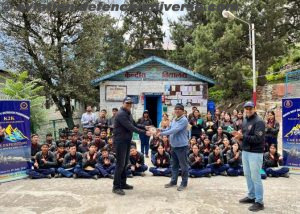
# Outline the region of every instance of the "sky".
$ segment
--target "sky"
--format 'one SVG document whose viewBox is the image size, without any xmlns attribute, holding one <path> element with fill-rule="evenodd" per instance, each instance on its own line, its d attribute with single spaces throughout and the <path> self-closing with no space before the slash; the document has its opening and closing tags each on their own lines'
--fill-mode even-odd
<svg viewBox="0 0 300 214">
<path fill-rule="evenodd" d="M 162 17 L 163 19 L 163 24 L 162 29 L 165 34 L 164 42 L 163 47 L 166 49 L 174 49 L 174 46 L 170 38 L 170 31 L 169 20 L 172 21 L 177 21 L 179 17 L 185 14 L 185 11 L 174 11 L 168 10 L 170 11 L 164 11 L 164 13 Z M 184 2 L 184 0 L 158 0 L 159 2 L 163 2 L 166 4 L 183 4 Z M 101 0 L 104 2 L 112 4 L 122 4 L 126 1 L 124 0 Z M 119 11 L 112 11 L 110 12 L 109 12 L 111 16 L 117 18 L 115 19 L 119 19 L 121 14 L 122 15 L 125 15 Z M 6 67 L 2 57 L 0 55 L 0 69 L 6 70 L 5 69 Z M 122 25 L 122 21 L 121 22 L 120 20 L 119 25 Z M 122 20 L 122 16 L 121 17 Z"/>
</svg>

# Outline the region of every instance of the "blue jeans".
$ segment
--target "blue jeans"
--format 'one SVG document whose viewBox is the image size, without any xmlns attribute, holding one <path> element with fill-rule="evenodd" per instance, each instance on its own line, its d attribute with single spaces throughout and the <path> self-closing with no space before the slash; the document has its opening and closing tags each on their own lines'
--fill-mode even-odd
<svg viewBox="0 0 300 214">
<path fill-rule="evenodd" d="M 91 170 L 85 170 L 81 168 L 75 168 L 74 173 L 77 174 L 78 177 L 85 178 L 90 178 L 96 175 L 99 175 L 100 174 L 98 170 L 97 169 Z"/>
<path fill-rule="evenodd" d="M 127 175 L 131 175 L 132 174 L 134 176 L 141 176 L 143 172 L 147 171 L 148 167 L 147 165 L 142 165 L 138 168 L 135 168 L 135 169 L 133 172 L 130 167 L 129 167 L 127 171 Z"/>
<path fill-rule="evenodd" d="M 243 167 L 241 166 L 237 166 L 239 167 L 229 167 L 228 171 L 227 169 L 227 174 L 230 176 L 237 176 L 245 174 L 243 172 Z"/>
<path fill-rule="evenodd" d="M 172 147 L 171 150 L 171 169 L 172 171 L 171 184 L 177 185 L 178 176 L 179 172 L 179 166 L 181 170 L 182 181 L 181 184 L 183 186 L 187 186 L 188 180 L 188 171 L 189 167 L 188 160 L 188 153 L 189 149 L 188 146 L 183 146 L 185 147 Z"/>
<path fill-rule="evenodd" d="M 191 175 L 197 177 L 202 177 L 207 175 L 211 173 L 211 169 L 209 168 L 204 168 L 202 169 L 190 169 L 189 171 L 189 175 Z"/>
<path fill-rule="evenodd" d="M 96 167 L 102 176 L 105 177 L 109 175 L 112 175 L 115 169 L 115 164 L 113 164 L 107 167 L 100 164 L 97 164 Z"/>
<path fill-rule="evenodd" d="M 159 176 L 166 176 L 170 174 L 171 174 L 171 169 L 169 168 L 162 168 L 159 170 L 158 171 L 158 167 L 150 167 L 149 171 L 152 173 L 154 174 L 152 175 Z"/>
<path fill-rule="evenodd" d="M 262 168 L 263 160 L 263 153 L 255 153 L 244 151 L 242 153 L 242 158 L 244 174 L 246 178 L 248 190 L 248 198 L 253 199 L 255 198 L 255 202 L 257 202 L 263 204 L 263 186 L 261 178 L 260 169 Z"/>
<path fill-rule="evenodd" d="M 283 176 L 285 174 L 289 172 L 289 168 L 287 167 L 283 167 L 280 169 L 274 169 L 270 167 L 271 168 L 266 168 L 265 171 L 268 176 L 273 175 L 271 176 L 278 177 Z"/>
<path fill-rule="evenodd" d="M 49 175 L 53 175 L 55 174 L 55 170 L 54 168 L 51 168 L 47 169 L 29 169 L 27 170 L 27 174 L 33 178 L 34 179 L 46 178 Z"/>
<path fill-rule="evenodd" d="M 213 173 L 217 175 L 220 175 L 221 173 L 226 171 L 229 167 L 229 166 L 228 164 L 224 164 L 220 166 L 211 164 L 209 164 L 208 163 L 207 168 L 210 168 L 211 169 L 211 173 Z"/>
<path fill-rule="evenodd" d="M 57 171 L 59 173 L 65 177 L 69 178 L 72 177 L 75 172 L 76 167 L 77 168 L 80 168 L 80 166 L 77 166 L 73 167 L 74 168 L 68 170 L 62 167 L 58 168 Z"/>
<path fill-rule="evenodd" d="M 148 155 L 149 147 L 149 141 L 150 137 L 148 137 L 148 136 L 144 134 L 140 134 L 139 137 L 141 141 L 141 152 L 146 155 Z"/>
</svg>

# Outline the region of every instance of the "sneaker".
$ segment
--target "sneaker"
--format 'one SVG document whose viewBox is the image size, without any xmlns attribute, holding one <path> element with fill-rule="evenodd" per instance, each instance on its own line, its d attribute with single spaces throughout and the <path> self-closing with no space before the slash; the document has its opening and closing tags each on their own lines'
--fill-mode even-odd
<svg viewBox="0 0 300 214">
<path fill-rule="evenodd" d="M 98 180 L 98 176 L 96 175 L 92 176 L 93 179 Z"/>
<path fill-rule="evenodd" d="M 290 176 L 289 172 L 288 172 L 284 174 L 283 177 L 287 178 L 291 177 Z"/>
<path fill-rule="evenodd" d="M 125 195 L 125 192 L 121 189 L 113 189 L 112 192 L 118 195 Z"/>
<path fill-rule="evenodd" d="M 132 190 L 133 188 L 133 186 L 128 184 L 127 184 L 123 186 L 122 185 L 121 189 Z"/>
<path fill-rule="evenodd" d="M 194 175 L 190 175 L 191 178 L 195 178 L 197 176 Z"/>
<path fill-rule="evenodd" d="M 165 188 L 169 188 L 177 186 L 176 184 L 169 183 L 164 186 Z"/>
<path fill-rule="evenodd" d="M 250 211 L 256 212 L 264 209 L 264 205 L 260 203 L 256 202 L 255 203 L 247 209 L 251 210 Z"/>
<path fill-rule="evenodd" d="M 62 176 L 62 174 L 60 173 L 58 174 L 57 175 L 56 173 L 55 178 L 61 178 Z"/>
<path fill-rule="evenodd" d="M 133 178 L 133 175 L 131 174 L 126 176 L 128 177 L 126 178 Z"/>
<path fill-rule="evenodd" d="M 141 174 L 142 177 L 145 177 L 146 174 L 143 172 Z"/>
<path fill-rule="evenodd" d="M 51 175 L 47 175 L 46 178 L 51 179 L 53 177 Z"/>
<path fill-rule="evenodd" d="M 77 174 L 73 174 L 73 178 L 75 179 L 78 178 Z"/>
<path fill-rule="evenodd" d="M 177 188 L 177 191 L 182 191 L 186 189 L 188 187 L 181 185 Z"/>
<path fill-rule="evenodd" d="M 227 172 L 225 171 L 223 172 L 221 172 L 220 175 L 225 176 L 227 176 Z"/>
<path fill-rule="evenodd" d="M 113 175 L 110 174 L 105 177 L 108 178 L 113 179 L 114 178 Z"/>
<path fill-rule="evenodd" d="M 209 177 L 210 179 L 211 175 L 210 173 L 206 175 L 205 176 L 205 177 Z"/>
<path fill-rule="evenodd" d="M 248 203 L 255 203 L 255 199 L 251 199 L 247 197 L 244 198 L 239 200 L 239 203 L 247 204 Z"/>
</svg>

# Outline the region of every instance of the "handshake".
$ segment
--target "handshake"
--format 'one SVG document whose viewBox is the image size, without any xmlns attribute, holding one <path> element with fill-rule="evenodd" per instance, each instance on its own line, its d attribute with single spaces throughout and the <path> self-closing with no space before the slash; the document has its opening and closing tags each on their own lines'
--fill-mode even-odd
<svg viewBox="0 0 300 214">
<path fill-rule="evenodd" d="M 147 130 L 146 133 L 147 136 L 157 136 L 157 138 L 160 134 L 160 129 L 158 129 L 153 126 L 146 126 L 145 129 Z"/>
</svg>

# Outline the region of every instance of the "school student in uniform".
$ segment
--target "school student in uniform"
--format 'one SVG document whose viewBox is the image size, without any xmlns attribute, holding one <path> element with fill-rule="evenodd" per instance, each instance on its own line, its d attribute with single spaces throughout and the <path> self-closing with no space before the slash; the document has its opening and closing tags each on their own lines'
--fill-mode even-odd
<svg viewBox="0 0 300 214">
<path fill-rule="evenodd" d="M 45 144 L 46 142 L 49 146 L 49 151 L 54 152 L 56 151 L 57 146 L 55 142 L 54 143 L 52 133 L 47 133 L 46 135 L 46 139 Z"/>
<path fill-rule="evenodd" d="M 276 148 L 276 144 L 271 144 L 268 152 L 264 154 L 264 160 L 263 167 L 267 175 L 267 176 L 274 177 L 289 177 L 289 168 L 287 167 L 281 167 L 280 169 L 276 169 L 276 167 L 282 166 L 283 162 L 283 160 L 282 156 L 278 153 Z"/>
<path fill-rule="evenodd" d="M 55 153 L 54 152 L 57 162 L 56 171 L 57 173 L 57 169 L 61 167 L 62 167 L 63 161 L 64 161 L 64 157 L 67 153 L 66 151 L 63 143 L 59 143 L 57 149 Z"/>
<path fill-rule="evenodd" d="M 101 156 L 99 156 L 98 162 L 96 166 L 100 173 L 104 178 L 108 178 L 113 179 L 113 175 L 115 167 L 115 163 L 116 161 L 114 156 L 110 154 L 106 148 L 102 148 L 101 151 Z"/>
<path fill-rule="evenodd" d="M 108 151 L 108 153 L 114 156 L 115 157 L 116 157 L 115 148 L 114 150 L 113 141 L 113 136 L 109 136 L 107 139 L 107 144 L 104 148 Z"/>
<path fill-rule="evenodd" d="M 83 134 L 81 143 L 78 147 L 78 152 L 82 153 L 83 154 L 89 150 L 89 147 L 90 141 L 87 135 L 84 135 Z"/>
<path fill-rule="evenodd" d="M 78 134 L 74 133 L 73 133 L 69 136 L 71 136 L 71 140 L 70 141 L 66 143 L 66 147 L 69 148 L 70 146 L 70 144 L 72 144 L 76 145 L 77 149 L 78 149 L 78 148 L 81 143 L 81 141 L 77 138 L 79 138 Z"/>
<path fill-rule="evenodd" d="M 204 157 L 204 161 L 206 167 L 208 163 L 208 158 L 212 150 L 212 144 L 210 144 L 210 141 L 208 137 L 207 136 L 204 140 L 204 144 L 200 147 L 200 153 L 203 154 Z"/>
<path fill-rule="evenodd" d="M 228 168 L 227 173 L 229 176 L 236 176 L 243 175 L 242 160 L 242 153 L 239 148 L 239 144 L 236 142 L 235 141 L 232 145 L 232 147 L 227 153 L 227 162 L 229 166 L 229 170 Z"/>
<path fill-rule="evenodd" d="M 220 148 L 216 145 L 215 146 L 214 144 L 212 153 L 210 154 L 208 159 L 208 163 L 207 167 L 212 169 L 211 170 L 213 175 L 222 175 L 226 176 L 227 175 L 226 170 L 230 167 L 226 164 L 224 164 L 223 156 L 222 156 Z"/>
<path fill-rule="evenodd" d="M 101 139 L 101 135 L 99 134 L 95 134 L 94 139 L 92 142 L 96 147 L 97 153 L 99 150 L 100 152 L 102 148 L 106 145 L 106 141 Z"/>
<path fill-rule="evenodd" d="M 154 156 L 152 163 L 153 163 L 154 167 L 150 167 L 149 171 L 155 176 L 166 176 L 170 177 L 171 176 L 170 161 L 170 156 L 167 152 L 166 153 L 162 144 L 161 143 L 158 147 L 158 151 Z"/>
<path fill-rule="evenodd" d="M 65 156 L 63 162 L 62 167 L 58 168 L 58 173 L 59 173 L 57 177 L 65 177 L 69 178 L 72 177 L 76 178 L 75 170 L 76 168 L 79 169 L 82 167 L 82 160 L 83 158 L 81 153 L 77 152 L 76 145 L 74 144 L 70 144 L 69 147 L 69 151 Z"/>
<path fill-rule="evenodd" d="M 152 139 L 150 141 L 151 157 L 151 161 L 153 160 L 154 156 L 158 151 L 158 147 L 162 142 L 162 141 L 159 136 L 154 135 Z"/>
<path fill-rule="evenodd" d="M 135 176 L 145 176 L 145 173 L 144 173 L 148 168 L 147 164 L 146 166 L 145 164 L 144 157 L 143 153 L 137 151 L 136 147 L 135 146 L 131 146 L 130 153 L 130 163 L 128 167 L 128 171 L 127 174 L 131 177 L 130 175 Z"/>
<path fill-rule="evenodd" d="M 170 155 L 171 153 L 170 154 L 171 150 L 171 146 L 168 136 L 164 135 L 163 137 L 162 135 L 162 144 L 164 148 L 164 151 Z"/>
<path fill-rule="evenodd" d="M 189 140 L 189 154 L 192 154 L 193 152 L 193 145 L 196 145 L 197 143 L 196 139 L 197 138 L 193 137 Z"/>
<path fill-rule="evenodd" d="M 189 155 L 189 165 L 190 163 L 189 175 L 192 177 L 211 177 L 211 169 L 205 167 L 204 157 L 200 152 L 199 145 L 195 144 L 194 144 L 192 148 L 193 153 Z"/>
<path fill-rule="evenodd" d="M 97 148 L 95 144 L 94 143 L 90 143 L 89 147 L 89 151 L 87 152 L 83 155 L 82 167 L 80 168 L 75 168 L 75 170 L 74 171 L 77 176 L 75 177 L 89 178 L 98 179 L 98 175 L 100 175 L 99 171 L 96 167 L 97 161 L 99 157 L 99 156 L 97 153 Z"/>
<path fill-rule="evenodd" d="M 55 167 L 57 163 L 56 160 L 55 155 L 51 152 L 49 150 L 49 145 L 45 143 L 41 145 L 41 151 L 35 154 L 34 169 L 31 169 L 27 170 L 27 174 L 28 174 L 30 178 L 34 179 L 45 178 L 51 178 L 55 173 Z"/>
<path fill-rule="evenodd" d="M 224 164 L 227 164 L 228 160 L 227 156 L 227 152 L 230 151 L 231 147 L 230 142 L 228 138 L 224 138 L 223 140 L 223 144 L 220 146 L 219 146 L 221 150 L 221 154 L 223 155 Z"/>
<path fill-rule="evenodd" d="M 31 137 L 31 158 L 32 164 L 34 163 L 36 154 L 39 152 L 41 148 L 40 147 L 39 140 L 39 136 L 36 134 L 32 134 Z M 4 137 L 4 132 L 3 135 Z"/>
</svg>

